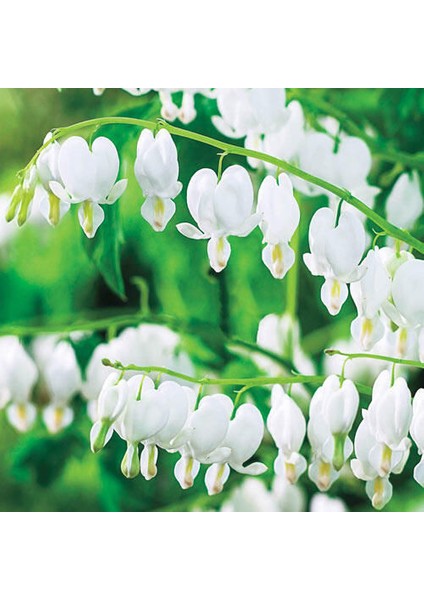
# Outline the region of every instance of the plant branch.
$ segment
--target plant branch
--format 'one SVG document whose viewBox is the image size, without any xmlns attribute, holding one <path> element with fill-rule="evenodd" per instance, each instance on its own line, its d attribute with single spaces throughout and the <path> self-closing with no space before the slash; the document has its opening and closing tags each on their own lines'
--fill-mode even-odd
<svg viewBox="0 0 424 600">
<path fill-rule="evenodd" d="M 164 367 L 156 366 L 142 366 L 133 364 L 125 365 L 118 361 L 112 361 L 105 357 L 102 361 L 103 365 L 125 372 L 132 371 L 148 373 L 162 373 L 188 382 L 206 386 L 210 385 L 229 386 L 233 385 L 242 386 L 245 388 L 259 387 L 277 384 L 283 385 L 300 383 L 301 384 L 315 384 L 319 386 L 323 384 L 326 378 L 325 376 L 315 375 L 305 375 L 299 374 L 288 376 L 262 377 L 263 376 L 248 378 L 226 378 L 196 377 L 187 375 Z M 370 387 L 358 384 L 357 387 L 360 392 L 371 396 Z"/>
<path fill-rule="evenodd" d="M 324 352 L 330 356 L 339 355 L 345 357 L 348 359 L 362 358 L 371 359 L 388 362 L 401 365 L 424 369 L 424 363 L 417 361 L 407 359 L 403 359 L 389 356 L 375 354 L 363 353 L 346 353 L 336 349 L 328 349 Z"/>
<path fill-rule="evenodd" d="M 304 171 L 288 162 L 265 153 L 249 149 L 225 142 L 191 131 L 176 127 L 160 119 L 156 122 L 126 117 L 100 117 L 53 130 L 51 139 L 44 143 L 35 154 L 23 171 L 29 169 L 36 161 L 41 152 L 52 142 L 62 137 L 86 128 L 92 128 L 105 125 L 118 124 L 140 127 L 154 130 L 159 127 L 167 130 L 170 134 L 202 143 L 218 149 L 229 154 L 253 158 L 275 166 L 333 194 L 356 208 L 375 224 L 385 231 L 387 235 L 404 242 L 424 255 L 424 243 L 413 236 L 408 232 L 397 227 L 389 222 L 360 200 L 354 196 L 347 190 Z"/>
</svg>

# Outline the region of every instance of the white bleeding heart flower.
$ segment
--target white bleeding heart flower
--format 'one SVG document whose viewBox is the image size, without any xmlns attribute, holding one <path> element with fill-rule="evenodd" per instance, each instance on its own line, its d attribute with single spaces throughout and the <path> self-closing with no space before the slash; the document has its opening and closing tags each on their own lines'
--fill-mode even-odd
<svg viewBox="0 0 424 600">
<path fill-rule="evenodd" d="M 295 101 L 291 101 L 287 106 L 287 120 L 278 131 L 267 133 L 264 137 L 262 148 L 264 152 L 273 156 L 291 163 L 298 164 L 300 150 L 304 141 L 305 135 L 305 121 L 302 108 L 299 102 Z M 267 163 L 266 168 L 272 172 L 277 168 Z"/>
<path fill-rule="evenodd" d="M 358 311 L 358 317 L 351 323 L 351 333 L 355 341 L 359 343 L 364 350 L 369 350 L 379 341 L 383 338 L 385 331 L 384 325 L 380 316 L 380 310 L 388 299 L 390 295 L 391 287 L 391 280 L 380 255 L 379 248 L 370 250 L 361 265 L 364 271 L 362 278 L 358 281 L 351 284 L 350 288 L 351 294 Z"/>
<path fill-rule="evenodd" d="M 188 439 L 189 435 L 189 430 L 187 426 L 188 420 L 194 408 L 196 397 L 195 391 L 191 388 L 180 385 L 172 381 L 165 381 L 160 385 L 158 389 L 150 393 L 156 402 L 160 401 L 164 407 L 164 411 L 167 415 L 167 419 L 165 425 L 156 432 L 143 440 L 144 447 L 141 454 L 141 473 L 147 480 L 152 478 L 156 474 L 157 446 L 170 452 L 174 452 L 184 445 Z"/>
<path fill-rule="evenodd" d="M 392 291 L 393 305 L 410 328 L 424 325 L 424 260 L 414 259 L 408 260 L 399 266 L 393 278 Z"/>
<path fill-rule="evenodd" d="M 413 401 L 413 415 L 410 430 L 412 438 L 417 446 L 418 451 L 422 458 L 418 464 L 414 467 L 414 478 L 420 485 L 424 487 L 424 459 L 423 455 L 424 451 L 424 389 L 420 388 L 417 392 Z"/>
<path fill-rule="evenodd" d="M 351 468 L 356 477 L 366 481 L 366 493 L 371 500 L 374 508 L 381 509 L 390 499 L 392 495 L 392 486 L 389 480 L 390 473 L 398 474 L 402 472 L 409 456 L 411 443 L 407 436 L 412 417 L 411 395 L 405 380 L 399 376 L 392 385 L 389 371 L 383 371 L 377 378 L 373 387 L 372 400 L 367 411 L 363 409 L 363 420 L 359 426 L 355 438 L 355 450 L 356 458 L 351 461 Z"/>
<path fill-rule="evenodd" d="M 278 385 L 274 385 L 272 389 L 271 400 L 272 407 L 267 420 L 267 427 L 278 449 L 278 456 L 274 463 L 274 469 L 276 474 L 285 478 L 290 484 L 294 484 L 307 467 L 306 459 L 299 453 L 305 437 L 306 431 L 306 421 L 300 409 L 290 396 L 284 392 L 282 386 Z"/>
<path fill-rule="evenodd" d="M 274 177 L 268 176 L 264 179 L 259 189 L 257 211 L 261 216 L 260 226 L 264 236 L 263 240 L 266 245 L 262 253 L 262 260 L 275 278 L 282 279 L 295 262 L 295 252 L 290 248 L 289 243 L 299 224 L 300 216 L 300 210 L 293 193 L 293 186 L 287 174 L 281 174 L 277 182 Z"/>
<path fill-rule="evenodd" d="M 211 266 L 216 272 L 222 271 L 227 264 L 231 250 L 227 237 L 231 236 L 246 237 L 258 224 L 262 216 L 253 213 L 253 188 L 249 174 L 243 167 L 236 165 L 228 168 L 224 171 L 219 182 L 215 172 L 210 169 L 202 169 L 195 173 L 191 179 L 187 191 L 187 202 L 190 213 L 198 225 L 198 228 L 188 223 L 182 223 L 176 226 L 179 232 L 192 239 L 209 239 L 208 246 L 208 254 Z"/>
<path fill-rule="evenodd" d="M 179 450 L 181 457 L 175 465 L 174 473 L 177 480 L 183 489 L 191 487 L 199 471 L 200 464 L 225 463 L 231 454 L 231 449 L 221 446 L 227 434 L 233 408 L 233 404 L 229 397 L 223 394 L 215 394 L 203 397 L 198 408 L 190 415 L 187 425 L 188 430 L 186 444 Z"/>
<path fill-rule="evenodd" d="M 128 395 L 128 384 L 126 380 L 122 379 L 120 375 L 112 372 L 107 378 L 104 383 L 97 401 L 96 420 L 91 428 L 90 437 L 91 448 L 93 452 L 98 452 L 108 443 L 113 433 L 114 424 L 126 406 Z"/>
<path fill-rule="evenodd" d="M 379 442 L 383 443 L 393 450 L 407 437 L 412 417 L 411 394 L 406 381 L 401 377 L 396 378 L 392 385 L 390 372 L 385 370 L 378 377 L 373 385 L 372 401 L 369 406 L 368 411 L 368 415 L 370 426 L 376 438 Z"/>
<path fill-rule="evenodd" d="M 261 88 L 219 88 L 214 90 L 220 115 L 212 117 L 212 122 L 219 131 L 228 137 L 235 138 L 240 138 L 252 133 L 260 135 L 278 130 L 288 118 L 287 110 L 285 106 L 285 89 Z"/>
<path fill-rule="evenodd" d="M 45 386 L 49 400 L 48 406 L 43 409 L 43 419 L 49 432 L 56 433 L 70 425 L 73 419 L 73 410 L 70 403 L 75 394 L 79 392 L 82 384 L 81 375 L 73 347 L 70 343 L 64 340 L 58 340 L 56 336 L 41 336 L 35 340 L 32 347 L 36 362 L 39 368 L 42 381 Z"/>
<path fill-rule="evenodd" d="M 115 146 L 112 141 L 104 137 L 96 138 L 90 148 L 86 140 L 78 136 L 73 136 L 62 142 L 58 156 L 58 169 L 62 183 L 58 181 L 50 181 L 51 192 L 64 203 L 74 203 L 80 205 L 78 213 L 80 224 L 87 237 L 92 238 L 104 219 L 104 213 L 101 204 L 114 204 L 124 192 L 127 185 L 127 179 L 117 180 L 119 169 L 119 157 Z"/>
<path fill-rule="evenodd" d="M 367 145 L 362 139 L 353 136 L 339 135 L 337 145 L 332 137 L 324 133 L 318 132 L 308 132 L 304 137 L 299 153 L 299 165 L 303 170 L 330 182 L 344 189 L 348 189 L 352 194 L 359 197 L 369 206 L 373 206 L 376 195 L 380 192 L 379 188 L 367 184 L 367 178 L 370 172 L 372 164 L 372 159 L 370 151 Z M 337 200 L 334 195 L 314 184 L 295 178 L 295 187 L 307 195 L 327 194 L 332 206 Z M 342 213 L 355 210 L 345 202 L 342 207 Z M 358 211 L 354 211 L 357 216 Z"/>
<path fill-rule="evenodd" d="M 169 415 L 168 407 L 163 397 L 154 387 L 154 383 L 148 376 L 137 375 L 130 378 L 127 383 L 128 394 L 125 406 L 114 424 L 114 428 L 117 432 L 127 443 L 127 450 L 121 464 L 122 473 L 128 478 L 136 477 L 140 472 L 140 460 L 138 450 L 138 445 L 153 437 L 166 425 Z M 150 479 L 156 475 L 156 467 L 157 451 L 150 456 L 145 469 L 141 470 L 146 479 Z"/>
<path fill-rule="evenodd" d="M 330 375 L 315 393 L 310 403 L 310 427 L 307 432 L 317 451 L 317 455 L 330 462 L 336 471 L 340 471 L 352 451 L 352 443 L 348 437 L 357 413 L 359 404 L 359 395 L 352 380 L 344 379 L 342 384 L 338 376 Z"/>
<path fill-rule="evenodd" d="M 415 223 L 423 212 L 424 202 L 421 190 L 419 174 L 415 171 L 409 174 L 404 172 L 397 180 L 386 201 L 386 213 L 388 221 L 403 229 L 412 229 Z"/>
<path fill-rule="evenodd" d="M 331 315 L 336 315 L 347 298 L 348 294 L 347 284 L 360 279 L 361 271 L 359 267 L 365 248 L 365 232 L 363 224 L 355 214 L 348 212 L 341 214 L 338 225 L 335 224 L 335 215 L 331 209 L 325 207 L 317 210 L 311 221 L 309 231 L 309 242 L 311 253 L 304 254 L 304 262 L 312 274 L 316 276 L 322 276 L 326 279 L 321 289 L 321 299 Z"/>
<path fill-rule="evenodd" d="M 61 147 L 59 142 L 53 141 L 41 152 L 37 160 L 36 165 L 38 179 L 44 191 L 41 199 L 39 208 L 42 215 L 51 225 L 57 225 L 61 218 L 69 211 L 70 203 L 63 200 L 54 194 L 50 186 L 53 181 L 63 186 L 63 182 L 59 170 L 58 160 Z M 44 139 L 44 144 L 53 137 L 50 131 Z"/>
<path fill-rule="evenodd" d="M 137 144 L 137 155 L 134 167 L 135 175 L 146 199 L 141 208 L 141 215 L 152 227 L 156 231 L 163 231 L 175 212 L 175 204 L 172 200 L 181 193 L 182 185 L 178 180 L 179 169 L 177 149 L 171 136 L 167 130 L 161 129 L 155 137 L 149 129 L 143 129 Z"/>
<path fill-rule="evenodd" d="M 240 473 L 247 475 L 259 475 L 265 472 L 267 468 L 263 463 L 257 462 L 244 466 L 244 463 L 250 459 L 258 449 L 263 438 L 264 428 L 263 420 L 259 410 L 253 404 L 244 404 L 238 408 L 234 417 L 229 424 L 227 434 L 221 446 L 225 449 L 230 449 L 230 453 L 226 461 L 221 463 L 217 462 L 211 465 L 208 469 L 205 476 L 205 482 L 209 495 L 213 495 L 221 492 L 230 474 L 230 468 Z"/>
<path fill-rule="evenodd" d="M 24 432 L 29 430 L 34 424 L 36 417 L 36 408 L 31 402 L 31 394 L 38 377 L 38 372 L 35 364 L 17 337 L 13 336 L 5 336 L 0 338 L 0 354 L 2 358 L 0 368 L 0 404 L 2 408 L 7 405 L 6 412 L 7 417 L 12 426 L 19 431 Z"/>
<path fill-rule="evenodd" d="M 409 449 L 410 445 L 409 440 L 405 440 L 403 446 L 398 448 L 398 450 L 389 457 L 385 457 L 385 452 L 384 445 L 378 442 L 370 425 L 367 411 L 363 410 L 363 414 L 364 418 L 357 430 L 355 438 L 355 452 L 356 458 L 351 460 L 351 468 L 355 476 L 359 479 L 366 481 L 366 492 L 372 503 L 373 507 L 379 510 L 383 508 L 391 499 L 393 491 L 392 485 L 389 480 L 390 472 L 397 473 L 401 473 L 409 455 Z M 383 457 L 388 468 L 382 472 L 380 465 L 380 458 Z"/>
</svg>

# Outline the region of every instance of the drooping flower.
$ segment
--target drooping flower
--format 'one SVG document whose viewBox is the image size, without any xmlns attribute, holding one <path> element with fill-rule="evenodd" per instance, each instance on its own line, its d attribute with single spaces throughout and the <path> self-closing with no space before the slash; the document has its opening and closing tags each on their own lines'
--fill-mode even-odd
<svg viewBox="0 0 424 600">
<path fill-rule="evenodd" d="M 294 164 L 298 164 L 299 160 L 299 155 L 305 136 L 305 120 L 300 102 L 292 101 L 287 106 L 287 121 L 276 131 L 265 134 L 263 142 L 263 151 L 270 155 Z M 266 168 L 273 173 L 277 167 L 272 165 L 266 164 Z"/>
<path fill-rule="evenodd" d="M 251 404 L 244 404 L 238 408 L 234 417 L 229 423 L 228 430 L 222 445 L 223 449 L 229 449 L 230 453 L 225 462 L 215 462 L 208 469 L 206 473 L 205 480 L 209 495 L 220 493 L 230 474 L 230 468 L 240 473 L 248 475 L 259 475 L 266 471 L 267 467 L 263 463 L 257 462 L 245 466 L 244 463 L 252 457 L 259 447 L 263 437 L 264 429 L 263 419 L 257 407 Z"/>
<path fill-rule="evenodd" d="M 175 212 L 175 204 L 172 200 L 181 193 L 182 185 L 178 180 L 179 170 L 177 150 L 172 138 L 167 130 L 161 129 L 155 138 L 150 130 L 144 128 L 137 143 L 137 156 L 134 168 L 135 175 L 145 197 L 145 201 L 141 208 L 141 215 L 152 227 L 156 231 L 163 231 Z"/>
<path fill-rule="evenodd" d="M 53 181 L 63 186 L 63 182 L 59 170 L 59 157 L 61 146 L 59 142 L 53 141 L 41 152 L 36 164 L 38 179 L 44 192 L 40 202 L 40 211 L 43 217 L 52 225 L 57 225 L 62 217 L 69 211 L 70 206 L 70 202 L 66 201 L 55 195 L 50 186 Z M 53 137 L 50 131 L 44 139 L 44 144 Z"/>
<path fill-rule="evenodd" d="M 274 177 L 268 176 L 264 179 L 259 189 L 257 211 L 261 216 L 260 226 L 264 236 L 263 242 L 267 244 L 262 253 L 262 260 L 275 278 L 282 279 L 294 263 L 295 257 L 294 251 L 290 248 L 289 243 L 299 224 L 300 216 L 300 210 L 293 193 L 292 183 L 286 174 L 281 174 L 277 182 Z"/>
<path fill-rule="evenodd" d="M 161 395 L 156 393 L 153 382 L 148 376 L 137 375 L 130 378 L 127 383 L 128 392 L 125 406 L 114 423 L 114 428 L 117 432 L 127 443 L 127 450 L 121 464 L 122 473 L 130 479 L 140 474 L 140 461 L 138 447 L 140 443 L 153 437 L 166 425 L 169 414 L 168 407 Z M 157 450 L 153 463 L 148 465 L 147 473 L 142 473 L 149 479 L 156 474 L 156 464 Z"/>
<path fill-rule="evenodd" d="M 424 455 L 423 457 L 424 449 L 424 389 L 420 388 L 417 392 L 413 401 L 413 415 L 410 430 L 411 435 L 418 448 L 418 451 L 421 456 L 421 461 L 414 467 L 414 478 L 420 485 L 424 487 Z"/>
<path fill-rule="evenodd" d="M 223 394 L 213 394 L 202 398 L 198 408 L 191 414 L 187 424 L 188 430 L 187 440 L 183 447 L 179 449 L 181 456 L 175 466 L 174 473 L 177 480 L 183 489 L 191 487 L 199 471 L 200 464 L 225 463 L 231 454 L 231 448 L 221 446 L 227 434 L 233 408 L 233 404 L 229 397 Z"/>
<path fill-rule="evenodd" d="M 380 314 L 380 310 L 389 297 L 391 285 L 391 281 L 380 255 L 378 248 L 369 251 L 361 266 L 364 270 L 364 274 L 360 280 L 351 284 L 350 291 L 358 311 L 358 317 L 352 322 L 351 327 L 352 336 L 365 350 L 369 350 L 383 337 L 385 329 Z"/>
<path fill-rule="evenodd" d="M 409 174 L 404 173 L 398 178 L 386 201 L 386 211 L 387 219 L 395 225 L 403 229 L 412 229 L 417 219 L 421 216 L 424 206 L 424 201 L 421 191 L 419 174 L 415 171 Z"/>
<path fill-rule="evenodd" d="M 370 457 L 370 461 L 381 475 L 389 474 L 401 461 L 405 447 L 410 445 L 407 437 L 412 417 L 411 394 L 404 378 L 399 377 L 391 384 L 389 371 L 385 370 L 377 378 L 373 387 L 372 399 L 367 412 L 367 419 L 372 433 L 380 446 Z"/>
<path fill-rule="evenodd" d="M 358 280 L 361 276 L 359 265 L 365 249 L 365 231 L 362 223 L 356 215 L 349 212 L 341 214 L 338 225 L 335 225 L 335 216 L 332 210 L 324 207 L 316 211 L 311 221 L 309 231 L 309 242 L 311 253 L 304 254 L 304 262 L 312 274 L 316 276 L 322 276 L 326 279 L 321 289 L 321 299 L 331 315 L 336 315 L 347 298 L 348 294 L 348 289 L 346 284 Z"/>
<path fill-rule="evenodd" d="M 149 397 L 157 402 L 159 398 L 167 415 L 167 420 L 164 426 L 155 433 L 142 440 L 144 446 L 141 456 L 141 473 L 147 480 L 152 478 L 156 473 L 157 447 L 162 448 L 170 452 L 174 452 L 186 443 L 189 436 L 189 430 L 187 426 L 188 420 L 194 408 L 196 397 L 195 391 L 191 388 L 178 384 L 173 381 L 166 381 L 161 383 L 158 389 L 149 393 Z"/>
<path fill-rule="evenodd" d="M 367 419 L 367 412 L 364 410 L 364 418 L 357 429 L 354 446 L 356 458 L 351 460 L 351 468 L 355 476 L 359 479 L 366 481 L 366 492 L 372 503 L 373 507 L 379 510 L 385 506 L 390 501 L 393 492 L 393 488 L 387 473 L 381 474 L 371 462 L 373 453 L 379 446 Z"/>
<path fill-rule="evenodd" d="M 371 208 L 374 204 L 375 198 L 379 192 L 379 188 L 369 185 L 367 180 L 372 164 L 372 157 L 368 145 L 361 139 L 353 136 L 339 135 L 337 145 L 332 137 L 324 133 L 311 131 L 304 136 L 299 152 L 299 167 L 305 171 L 350 191 L 354 195 L 358 197 Z M 307 195 L 326 194 L 329 198 L 331 207 L 334 208 L 338 200 L 333 194 L 299 178 L 294 178 L 295 188 Z M 341 208 L 342 213 L 354 211 L 359 219 L 363 219 L 359 212 L 347 203 L 343 203 Z"/>
<path fill-rule="evenodd" d="M 21 181 L 15 188 L 11 197 L 9 206 L 6 212 L 6 221 L 8 222 L 12 221 L 17 214 L 17 222 L 20 227 L 27 221 L 31 210 L 31 206 L 35 195 L 37 182 L 37 171 L 34 165 L 26 171 Z"/>
<path fill-rule="evenodd" d="M 117 180 L 119 169 L 119 157 L 115 146 L 112 141 L 104 137 L 96 138 L 90 148 L 86 140 L 78 136 L 73 136 L 62 142 L 58 157 L 58 168 L 62 184 L 58 181 L 51 181 L 49 185 L 53 194 L 63 202 L 80 205 L 78 213 L 80 224 L 87 237 L 92 238 L 104 219 L 104 213 L 101 204 L 114 204 L 124 192 L 127 185 L 127 179 Z"/>
<path fill-rule="evenodd" d="M 271 434 L 278 449 L 278 456 L 274 463 L 274 469 L 276 474 L 286 478 L 289 483 L 294 484 L 305 470 L 307 466 L 306 459 L 299 453 L 306 433 L 306 421 L 300 409 L 297 405 L 283 389 L 281 385 L 274 385 L 272 391 L 271 399 L 272 407 L 267 420 L 267 427 Z"/>
<path fill-rule="evenodd" d="M 310 419 L 308 427 L 308 435 L 316 458 L 310 468 L 310 476 L 317 484 L 319 488 L 325 490 L 331 483 L 333 467 L 338 473 L 353 450 L 352 443 L 348 436 L 356 416 L 359 404 L 359 395 L 352 380 L 344 379 L 342 384 L 338 376 L 330 375 L 315 393 L 310 403 Z"/>
<path fill-rule="evenodd" d="M 355 438 L 355 450 L 356 458 L 351 461 L 351 468 L 356 477 L 366 481 L 366 492 L 375 508 L 380 509 L 389 501 L 392 495 L 392 486 L 389 480 L 390 473 L 398 474 L 402 472 L 409 455 L 411 443 L 407 436 L 412 417 L 411 395 L 405 380 L 399 377 L 391 384 L 389 371 L 383 371 L 376 380 L 373 387 L 372 400 L 367 411 L 363 410 L 363 420 L 359 426 Z"/>
<path fill-rule="evenodd" d="M 69 425 L 73 418 L 73 410 L 69 403 L 73 397 L 81 388 L 81 375 L 74 350 L 70 343 L 64 340 L 58 340 L 56 336 L 43 336 L 36 339 L 33 344 L 33 350 L 40 372 L 40 376 L 45 387 L 49 401 L 48 405 L 43 410 L 43 419 L 49 432 L 56 433 Z"/>
<path fill-rule="evenodd" d="M 38 372 L 35 364 L 17 337 L 13 336 L 5 336 L 0 338 L 0 354 L 2 358 L 0 366 L 0 403 L 1 407 L 6 406 L 6 414 L 9 421 L 16 430 L 23 432 L 28 431 L 34 423 L 36 418 L 36 408 L 31 402 L 31 394 L 38 377 Z"/>
<path fill-rule="evenodd" d="M 287 119 L 288 115 L 285 106 L 285 89 L 261 88 L 220 88 L 215 91 L 220 116 L 212 116 L 212 122 L 219 131 L 228 137 L 237 138 L 245 137 L 249 134 L 263 134 L 278 130 Z"/>
<path fill-rule="evenodd" d="M 126 380 L 120 378 L 120 375 L 116 373 L 111 373 L 104 383 L 97 402 L 96 419 L 91 429 L 90 436 L 91 448 L 93 452 L 97 452 L 103 448 L 109 441 L 113 433 L 114 424 L 126 406 L 128 395 L 128 384 Z"/>
<path fill-rule="evenodd" d="M 392 296 L 394 306 L 399 313 L 410 327 L 424 326 L 424 260 L 414 259 L 408 260 L 399 266 L 394 276 L 392 287 Z"/>
<path fill-rule="evenodd" d="M 215 172 L 210 169 L 202 169 L 195 173 L 191 179 L 187 191 L 187 202 L 191 215 L 198 224 L 198 228 L 188 223 L 177 224 L 177 229 L 184 235 L 192 239 L 209 239 L 208 246 L 208 254 L 211 266 L 216 272 L 222 271 L 226 266 L 230 256 L 231 248 L 227 238 L 231 236 L 246 237 L 259 223 L 261 216 L 253 213 L 253 188 L 249 174 L 243 167 L 235 165 L 226 169 L 219 182 Z"/>
</svg>

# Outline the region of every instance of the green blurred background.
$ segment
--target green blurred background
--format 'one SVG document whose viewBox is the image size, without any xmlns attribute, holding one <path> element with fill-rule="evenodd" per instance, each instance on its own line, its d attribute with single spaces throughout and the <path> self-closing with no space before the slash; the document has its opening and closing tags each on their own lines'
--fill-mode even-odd
<svg viewBox="0 0 424 600">
<path fill-rule="evenodd" d="M 55 229 L 38 221 L 28 223 L 6 243 L 0 240 L 0 333 L 10 333 L 13 324 L 71 323 L 75 319 L 136 312 L 141 299 L 133 277 L 142 277 L 149 286 L 149 309 L 156 315 L 172 315 L 181 326 L 183 347 L 188 350 L 200 373 L 215 368 L 224 376 L 252 376 L 260 371 L 249 359 L 230 354 L 223 344 L 223 334 L 254 342 L 259 320 L 268 313 L 283 313 L 285 304 L 285 283 L 273 279 L 261 261 L 261 235 L 258 229 L 246 239 L 231 238 L 232 253 L 228 268 L 219 276 L 210 272 L 205 243 L 188 240 L 177 232 L 174 224 L 191 219 L 186 208 L 184 191 L 177 200 L 177 214 L 163 233 L 155 233 L 139 214 L 142 195 L 133 175 L 137 128 L 110 126 L 98 132 L 111 137 L 121 153 L 122 175 L 129 178 L 128 189 L 116 207 L 112 207 L 94 240 L 84 239 L 75 212 L 69 213 Z M 175 510 L 216 509 L 242 478 L 233 473 L 222 497 L 207 498 L 201 474 L 192 490 L 182 493 L 172 473 L 176 456 L 160 452 L 157 477 L 152 481 L 123 479 L 119 467 L 125 444 L 115 437 L 99 457 L 90 454 L 88 440 L 90 426 L 83 399 L 75 399 L 76 419 L 69 429 L 55 436 L 48 435 L 40 421 L 29 434 L 17 434 L 0 412 L 0 509 L 15 511 Z M 154 119 L 160 115 L 160 105 L 154 93 L 135 98 L 121 90 L 108 90 L 99 98 L 89 89 L 4 89 L 0 91 L 0 192 L 3 205 L 14 188 L 16 172 L 28 162 L 50 129 L 99 116 L 120 114 Z M 352 117 L 362 128 L 370 125 L 395 148 L 411 152 L 421 151 L 424 138 L 424 92 L 420 90 L 308 90 L 309 97 L 326 100 Z M 348 332 L 355 308 L 349 299 L 338 318 L 331 319 L 319 299 L 320 280 L 309 275 L 301 261 L 298 304 L 304 349 L 313 355 L 320 370 L 323 349 Z M 415 449 L 402 476 L 393 477 L 394 497 L 386 510 L 420 510 L 424 505 L 424 492 L 411 478 L 412 467 L 418 460 Z M 217 151 L 191 141 L 178 139 L 180 177 L 185 189 L 192 174 L 201 167 L 217 168 Z M 125 299 L 113 292 L 98 271 L 105 268 L 105 253 L 112 238 L 121 262 Z M 340 495 L 352 510 L 370 510 L 362 481 L 337 481 L 329 495 Z M 187 127 L 220 139 L 209 118 L 217 112 L 214 100 L 196 96 L 197 119 Z M 370 180 L 384 190 L 377 201 L 380 208 L 396 174 L 392 165 L 376 160 Z M 311 214 L 327 201 L 323 198 L 303 198 L 300 240 L 302 252 L 307 249 L 307 229 Z M 109 335 L 100 331 L 75 344 L 83 370 L 94 346 Z M 265 415 L 269 394 L 258 389 L 254 397 Z M 265 443 L 261 457 L 271 466 L 276 451 Z M 300 481 L 309 497 L 315 490 L 304 475 Z M 256 190 L 264 173 L 252 172 Z M 310 110 L 306 114 L 312 125 L 316 124 L 316 114 Z M 420 384 L 415 375 L 411 380 L 414 390 Z M 245 163 L 227 158 L 225 167 L 234 162 Z M 270 482 L 271 472 L 263 477 Z"/>
</svg>

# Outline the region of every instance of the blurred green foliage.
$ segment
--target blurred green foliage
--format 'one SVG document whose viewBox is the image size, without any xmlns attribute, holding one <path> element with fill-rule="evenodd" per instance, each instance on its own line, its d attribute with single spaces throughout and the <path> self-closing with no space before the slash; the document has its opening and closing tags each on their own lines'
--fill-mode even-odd
<svg viewBox="0 0 424 600">
<path fill-rule="evenodd" d="M 232 254 L 227 270 L 218 276 L 210 271 L 205 243 L 188 240 L 179 234 L 173 225 L 190 219 L 183 192 L 177 200 L 177 214 L 164 233 L 155 233 L 139 214 L 142 196 L 132 171 L 138 134 L 137 128 L 110 126 L 99 129 L 95 135 L 107 135 L 117 144 L 121 158 L 121 175 L 129 179 L 128 189 L 117 205 L 107 208 L 106 219 L 93 241 L 82 235 L 75 212 L 66 216 L 57 228 L 29 223 L 0 251 L 0 324 L 69 321 L 90 311 L 96 315 L 135 311 L 139 306 L 139 290 L 132 278 L 141 276 L 148 284 L 150 309 L 156 314 L 168 314 L 200 331 L 202 336 L 184 336 L 184 345 L 202 370 L 219 363 L 222 376 L 251 376 L 259 372 L 250 360 L 232 356 L 223 346 L 223 332 L 254 342 L 259 320 L 267 314 L 284 312 L 286 283 L 274 280 L 261 262 L 261 234 L 258 228 L 246 239 L 232 238 Z M 172 475 L 175 455 L 160 452 L 157 478 L 147 483 L 141 477 L 129 482 L 121 476 L 119 467 L 125 444 L 116 437 L 98 457 L 90 453 L 88 443 L 90 425 L 83 400 L 77 398 L 75 423 L 58 436 L 49 436 L 40 422 L 28 435 L 16 434 L 0 413 L 0 510 L 185 510 L 195 507 L 214 508 L 223 498 L 207 498 L 201 474 L 190 492 L 182 492 Z M 94 117 L 119 114 L 153 119 L 159 116 L 160 106 L 154 94 L 136 99 L 120 90 L 108 90 L 99 98 L 89 89 L 17 89 L 0 91 L 0 194 L 11 194 L 16 172 L 26 164 L 51 128 Z M 424 134 L 424 90 L 331 89 L 309 91 L 349 114 L 361 127 L 372 126 L 395 148 L 412 152 L 421 151 Z M 349 300 L 336 320 L 331 319 L 319 300 L 320 281 L 308 275 L 302 261 L 300 265 L 298 312 L 306 348 L 312 349 L 319 366 L 323 349 L 348 332 L 354 309 Z M 217 168 L 218 158 L 216 150 L 185 139 L 178 139 L 180 177 L 185 189 L 192 174 L 201 167 Z M 411 467 L 394 479 L 395 494 L 389 510 L 413 510 L 424 506 L 424 491 L 411 481 Z M 341 494 L 351 509 L 369 510 L 362 483 L 352 480 L 335 483 L 330 495 Z M 217 111 L 213 100 L 197 97 L 198 117 L 188 128 L 220 138 L 209 119 Z M 325 198 L 303 198 L 299 247 L 306 249 L 308 224 L 314 210 L 325 203 Z M 76 344 L 78 357 L 84 368 L 95 345 L 108 334 L 102 331 Z M 371 180 L 387 193 L 387 175 L 394 166 L 376 161 Z M 259 407 L 265 412 L 269 395 L 264 389 L 253 392 Z M 265 444 L 262 457 L 271 465 L 276 452 Z M 315 491 L 304 475 L 302 484 L 310 495 Z M 256 190 L 263 173 L 252 173 Z M 241 479 L 233 473 L 228 490 Z M 228 156 L 223 166 L 236 162 L 247 164 Z M 410 460 L 411 466 L 418 459 L 415 455 Z"/>
</svg>

